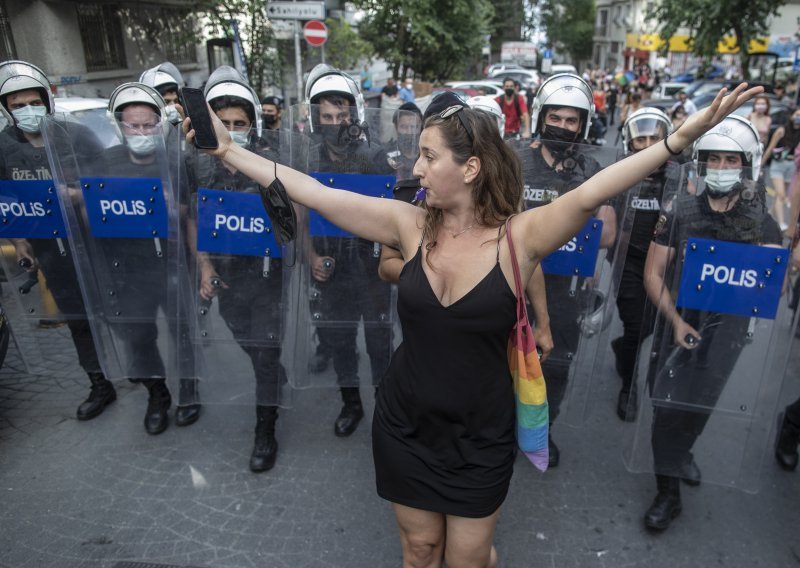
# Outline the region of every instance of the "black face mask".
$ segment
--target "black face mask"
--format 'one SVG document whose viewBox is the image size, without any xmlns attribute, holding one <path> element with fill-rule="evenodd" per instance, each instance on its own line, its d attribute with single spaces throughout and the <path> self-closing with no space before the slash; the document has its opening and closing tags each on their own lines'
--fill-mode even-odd
<svg viewBox="0 0 800 568">
<path fill-rule="evenodd" d="M 572 145 L 578 140 L 579 133 L 562 128 L 550 125 L 546 125 L 543 130 L 540 136 L 543 144 L 547 148 L 557 161 L 562 161 L 572 149 Z"/>
<path fill-rule="evenodd" d="M 274 125 L 277 121 L 277 117 L 276 115 L 266 114 L 262 114 L 262 121 L 265 126 L 270 126 Z"/>
<path fill-rule="evenodd" d="M 510 89 L 505 89 L 504 91 L 506 95 L 506 96 L 511 97 L 514 95 L 515 90 L 512 88 Z"/>
<path fill-rule="evenodd" d="M 416 139 L 414 135 L 406 135 L 398 135 L 397 142 L 398 149 L 405 154 L 410 154 L 414 153 L 416 149 L 416 144 L 415 146 Z"/>
<path fill-rule="evenodd" d="M 287 244 L 295 238 L 297 230 L 297 222 L 294 208 L 290 199 L 282 183 L 277 176 L 277 164 L 275 164 L 275 179 L 267 188 L 259 187 L 262 203 L 272 223 L 276 240 L 279 245 Z"/>
</svg>

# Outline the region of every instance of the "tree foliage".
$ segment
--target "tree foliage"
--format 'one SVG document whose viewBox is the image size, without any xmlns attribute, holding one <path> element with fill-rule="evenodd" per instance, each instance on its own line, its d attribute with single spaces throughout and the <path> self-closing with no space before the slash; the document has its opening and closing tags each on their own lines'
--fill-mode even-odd
<svg viewBox="0 0 800 568">
<path fill-rule="evenodd" d="M 355 0 L 355 4 L 366 13 L 359 25 L 359 34 L 373 46 L 376 54 L 388 62 L 395 76 L 403 79 L 411 69 L 421 79 L 435 81 L 454 77 L 469 65 L 480 61 L 484 36 L 490 33 L 490 25 L 494 12 L 493 6 L 489 0 Z"/>
<path fill-rule="evenodd" d="M 354 69 L 363 59 L 371 59 L 374 55 L 374 50 L 370 43 L 362 39 L 345 19 L 326 18 L 325 23 L 328 29 L 328 38 L 325 45 L 327 62 L 338 69 Z"/>
<path fill-rule="evenodd" d="M 225 37 L 233 40 L 233 33 L 230 23 L 233 19 L 238 21 L 239 33 L 245 58 L 245 64 L 250 84 L 259 94 L 263 93 L 266 84 L 281 84 L 284 66 L 284 62 L 277 48 L 276 40 L 267 16 L 267 3 L 262 0 L 199 0 L 196 7 L 206 15 L 206 32 L 213 37 Z"/>
<path fill-rule="evenodd" d="M 539 21 L 547 36 L 549 44 L 558 51 L 569 53 L 572 63 L 576 65 L 581 61 L 590 59 L 592 55 L 596 12 L 595 0 L 540 0 L 538 4 L 539 10 Z"/>
<path fill-rule="evenodd" d="M 689 30 L 690 46 L 694 54 L 710 59 L 716 54 L 719 42 L 727 37 L 732 37 L 739 48 L 741 67 L 744 78 L 748 78 L 749 58 L 748 48 L 750 41 L 769 34 L 768 21 L 772 16 L 776 16 L 779 9 L 787 0 L 728 0 L 724 2 L 717 0 L 659 0 L 645 16 L 656 21 L 657 31 L 666 42 L 662 49 L 666 51 L 669 38 L 677 34 L 681 27 Z"/>
</svg>

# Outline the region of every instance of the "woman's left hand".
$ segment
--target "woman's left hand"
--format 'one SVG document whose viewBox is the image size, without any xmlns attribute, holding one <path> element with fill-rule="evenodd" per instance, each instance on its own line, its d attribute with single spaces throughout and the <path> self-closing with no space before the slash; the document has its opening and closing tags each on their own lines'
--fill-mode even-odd
<svg viewBox="0 0 800 568">
<path fill-rule="evenodd" d="M 677 149 L 687 147 L 706 132 L 718 124 L 726 117 L 749 100 L 762 93 L 764 89 L 760 86 L 747 89 L 747 83 L 741 83 L 732 91 L 728 94 L 726 88 L 721 89 L 710 106 L 691 115 L 678 130 L 673 133 L 672 137 L 677 137 L 680 142 L 669 145 Z"/>
</svg>

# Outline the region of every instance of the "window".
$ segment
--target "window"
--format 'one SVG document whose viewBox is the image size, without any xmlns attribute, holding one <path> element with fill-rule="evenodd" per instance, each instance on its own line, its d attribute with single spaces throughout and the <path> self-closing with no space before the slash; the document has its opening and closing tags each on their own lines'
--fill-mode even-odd
<svg viewBox="0 0 800 568">
<path fill-rule="evenodd" d="M 5 7 L 5 3 L 1 0 L 0 1 L 0 61 L 4 61 L 17 58 L 11 27 Z"/>
<path fill-rule="evenodd" d="M 597 23 L 595 31 L 595 35 L 602 36 L 607 36 L 608 13 L 608 9 L 602 9 L 597 11 Z"/>
<path fill-rule="evenodd" d="M 613 41 L 615 42 L 611 42 L 611 46 L 610 49 L 611 53 L 615 54 L 619 54 L 620 52 L 620 48 L 621 42 L 619 42 Z"/>
<path fill-rule="evenodd" d="M 127 67 L 124 50 L 122 28 L 117 5 L 97 4 L 86 4 L 82 3 L 77 5 L 78 22 L 86 61 L 87 71 L 96 71 L 123 68 Z"/>
</svg>

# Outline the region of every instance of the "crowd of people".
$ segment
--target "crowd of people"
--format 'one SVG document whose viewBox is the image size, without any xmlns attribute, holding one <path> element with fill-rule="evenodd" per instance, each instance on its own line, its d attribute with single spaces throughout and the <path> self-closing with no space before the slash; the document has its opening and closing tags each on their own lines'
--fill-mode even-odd
<svg viewBox="0 0 800 568">
<path fill-rule="evenodd" d="M 796 222 L 800 191 L 791 192 L 792 212 L 784 219 L 782 203 L 768 212 L 765 178 L 785 202 L 800 131 L 800 111 L 771 135 L 761 89 L 739 86 L 699 111 L 683 99 L 668 114 L 642 105 L 642 93 L 593 76 L 561 74 L 548 77 L 527 102 L 511 79 L 503 82 L 504 95 L 466 100 L 445 92 L 421 110 L 416 104 L 412 80 L 384 86 L 382 97 L 403 99 L 389 111 L 365 107 L 360 80 L 324 64 L 308 73 L 302 105 L 288 110 L 276 96 L 259 97 L 237 70 L 224 65 L 212 73 L 203 89 L 217 145 L 195 147 L 197 134 L 185 111 L 184 82 L 174 64 L 162 63 L 112 92 L 107 112 L 118 138 L 104 147 L 87 127 L 57 117 L 47 76 L 32 63 L 0 62 L 0 101 L 10 124 L 0 135 L 0 176 L 5 180 L 56 180 L 70 234 L 56 238 L 13 233 L 14 261 L 25 271 L 41 270 L 60 310 L 66 315 L 79 363 L 88 375 L 89 395 L 77 409 L 78 420 L 92 420 L 116 400 L 114 380 L 131 379 L 148 389 L 144 429 L 155 436 L 168 428 L 172 396 L 166 379 L 178 379 L 176 426 L 195 424 L 215 388 L 237 377 L 203 377 L 202 361 L 246 354 L 245 378 L 254 392 L 255 426 L 249 469 L 259 473 L 273 468 L 278 456 L 276 420 L 292 386 L 303 380 L 338 389 L 343 403 L 332 428 L 335 436 L 349 437 L 363 420 L 358 333 L 362 325 L 375 406 L 372 441 L 378 495 L 393 504 L 406 566 L 496 566 L 493 532 L 509 487 L 516 454 L 514 396 L 507 358 L 508 335 L 517 318 L 512 265 L 519 265 L 542 358 L 550 411 L 549 468 L 558 467 L 561 451 L 554 441 L 555 423 L 572 383 L 586 380 L 595 356 L 586 356 L 590 338 L 608 338 L 591 325 L 598 293 L 615 294 L 623 335 L 609 342 L 620 381 L 615 413 L 625 422 L 646 420 L 641 401 L 652 399 L 651 445 L 657 495 L 643 515 L 646 528 L 664 531 L 682 510 L 680 484 L 699 485 L 702 477 L 696 446 L 753 333 L 753 318 L 676 303 L 673 275 L 683 270 L 685 243 L 693 238 L 760 247 L 784 247 L 783 225 Z M 271 247 L 242 253 L 243 230 L 219 245 L 230 212 L 222 205 L 239 200 L 248 207 L 233 214 L 237 224 L 270 214 Z M 775 446 L 775 459 L 787 471 L 797 468 L 800 429 L 799 400 L 785 409 Z M 113 205 L 101 199 L 116 189 L 120 196 L 150 196 L 141 216 L 155 219 L 163 206 L 163 224 L 113 225 Z M 623 159 L 585 143 L 597 111 L 620 125 Z M 554 268 L 556 254 L 583 250 L 593 241 L 597 257 L 586 272 Z M 290 321 L 302 343 L 287 354 L 283 342 Z M 377 198 L 375 184 L 391 179 L 394 200 Z M 751 99 L 755 113 L 746 119 L 730 114 Z M 619 276 L 612 286 L 596 276 L 600 266 Z M 653 341 L 652 356 L 641 355 L 647 337 Z M 800 247 L 792 257 L 800 267 Z"/>
</svg>

